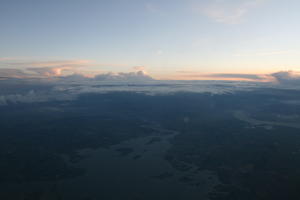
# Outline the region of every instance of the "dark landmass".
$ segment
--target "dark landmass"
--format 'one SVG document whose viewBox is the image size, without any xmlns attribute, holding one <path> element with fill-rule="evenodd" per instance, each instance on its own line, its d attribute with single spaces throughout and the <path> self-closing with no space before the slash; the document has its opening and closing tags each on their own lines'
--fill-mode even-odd
<svg viewBox="0 0 300 200">
<path fill-rule="evenodd" d="M 121 156 L 126 156 L 130 154 L 134 151 L 132 148 L 128 147 L 124 147 L 122 148 L 117 148 L 119 149 L 115 150 L 119 152 Z"/>
<path fill-rule="evenodd" d="M 170 172 L 165 172 L 163 173 L 153 177 L 154 178 L 162 180 L 170 178 L 174 176 L 174 174 Z"/>
<path fill-rule="evenodd" d="M 125 141 L 148 136 L 153 137 L 146 144 L 151 145 L 161 140 L 154 131 L 157 125 L 171 132 L 162 132 L 158 134 L 172 134 L 173 130 L 179 133 L 170 138 L 171 145 L 164 157 L 176 170 L 195 174 L 195 177 L 189 176 L 182 176 L 179 181 L 188 183 L 192 181 L 197 183 L 195 168 L 199 171 L 210 171 L 216 174 L 220 182 L 210 193 L 209 198 L 213 200 L 265 200 L 300 199 L 300 193 L 298 189 L 300 182 L 300 129 L 293 127 L 277 125 L 283 122 L 288 124 L 293 123 L 300 123 L 300 106 L 299 102 L 300 93 L 296 91 L 269 89 L 259 89 L 254 91 L 240 92 L 232 94 L 212 95 L 208 93 L 181 93 L 153 96 L 127 92 L 100 94 L 85 94 L 75 101 L 19 104 L 11 104 L 0 107 L 0 180 L 2 184 L 9 183 L 25 183 L 35 181 L 54 181 L 74 178 L 85 174 L 85 169 L 75 165 L 85 158 L 77 152 L 83 149 L 90 149 L 107 148 Z M 236 111 L 241 111 L 254 120 L 274 122 L 271 128 L 262 124 L 258 125 L 236 117 Z M 123 156 L 133 153 L 132 147 L 116 149 Z M 156 177 L 163 180 L 174 175 L 167 172 Z M 29 199 L 39 199 L 41 194 L 27 194 Z M 136 155 L 129 158 L 136 161 L 142 155 Z"/>
<path fill-rule="evenodd" d="M 159 137 L 154 137 L 145 144 L 150 145 L 161 141 L 161 138 Z"/>
<path fill-rule="evenodd" d="M 136 155 L 132 158 L 135 160 L 137 160 L 141 158 L 143 156 L 141 155 Z"/>
</svg>

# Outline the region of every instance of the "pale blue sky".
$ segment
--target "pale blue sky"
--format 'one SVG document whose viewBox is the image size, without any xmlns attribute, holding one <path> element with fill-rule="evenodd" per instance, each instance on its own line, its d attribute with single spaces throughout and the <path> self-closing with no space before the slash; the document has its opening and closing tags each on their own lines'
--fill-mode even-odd
<svg viewBox="0 0 300 200">
<path fill-rule="evenodd" d="M 91 60 L 92 65 L 87 67 L 92 70 L 113 71 L 126 71 L 135 66 L 143 66 L 153 75 L 160 78 L 181 76 L 180 71 L 189 71 L 193 73 L 262 73 L 283 70 L 296 70 L 300 68 L 300 2 L 295 0 L 284 1 L 280 0 L 141 0 L 0 0 L 0 61 L 10 58 L 14 60 L 47 61 Z M 0 62 L 0 67 L 8 67 L 5 62 Z"/>
</svg>

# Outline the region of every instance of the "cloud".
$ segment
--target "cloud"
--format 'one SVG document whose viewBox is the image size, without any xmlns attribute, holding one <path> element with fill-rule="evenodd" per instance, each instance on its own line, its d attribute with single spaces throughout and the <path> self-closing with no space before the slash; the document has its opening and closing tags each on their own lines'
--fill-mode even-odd
<svg viewBox="0 0 300 200">
<path fill-rule="evenodd" d="M 57 76 L 61 76 L 64 71 L 67 71 L 72 69 L 72 67 L 42 67 L 40 68 L 27 68 L 28 71 L 31 71 L 37 74 L 38 75 L 45 77 Z"/>
<path fill-rule="evenodd" d="M 66 73 L 72 74 L 83 68 L 94 65 L 88 60 L 80 60 L 58 61 L 17 61 L 13 59 L 6 59 L 2 58 L 0 61 L 0 67 L 5 67 L 0 69 L 0 77 L 23 78 L 33 77 L 38 78 L 42 78 L 49 77 L 66 75 Z"/>
<path fill-rule="evenodd" d="M 45 78 L 66 76 L 73 75 L 83 74 L 85 76 L 89 77 L 93 77 L 99 74 L 104 73 L 103 68 L 126 68 L 124 69 L 132 68 L 131 66 L 118 64 L 103 64 L 95 63 L 90 60 L 77 60 L 55 61 L 27 61 L 10 58 L 2 58 L 0 61 L 0 79 L 7 78 Z M 134 72 L 137 72 L 141 71 L 145 74 L 147 74 L 145 67 L 141 66 L 132 67 Z"/>
<path fill-rule="evenodd" d="M 185 79 L 204 80 L 231 80 L 242 81 L 242 80 L 246 81 L 250 81 L 265 82 L 269 81 L 269 75 L 261 74 L 253 74 L 233 73 L 219 73 L 205 74 L 195 71 L 177 71 L 177 73 L 179 77 L 183 77 Z"/>
<path fill-rule="evenodd" d="M 222 78 L 227 79 L 225 78 L 241 79 L 252 80 L 261 81 L 266 79 L 265 75 L 249 74 L 236 74 L 224 73 L 221 73 L 217 74 L 213 74 L 207 75 L 207 77 L 216 78 Z"/>
<path fill-rule="evenodd" d="M 0 68 L 0 78 L 26 78 L 30 77 L 30 75 L 26 73 L 19 69 L 14 69 L 4 68 Z"/>
<path fill-rule="evenodd" d="M 73 100 L 77 97 L 75 95 L 62 93 L 62 92 L 55 91 L 45 92 L 38 93 L 33 90 L 32 90 L 25 94 L 19 94 L 1 95 L 0 98 L 0 106 L 9 105 L 9 104 L 28 103 L 37 103 L 53 101 L 68 101 Z"/>
<path fill-rule="evenodd" d="M 81 82 L 84 81 L 92 80 L 95 78 L 88 77 L 84 75 L 80 74 L 74 74 L 70 75 L 59 77 L 60 80 L 65 81 Z"/>
<path fill-rule="evenodd" d="M 191 80 L 229 80 L 244 81 L 263 82 L 276 83 L 282 85 L 291 85 L 289 86 L 295 85 L 293 86 L 299 85 L 300 87 L 300 71 L 295 71 L 289 70 L 291 71 L 281 71 L 269 74 L 255 74 L 233 73 L 219 73 L 205 74 L 201 73 L 198 71 L 177 71 L 177 77 L 179 77 L 179 79 Z"/>
<path fill-rule="evenodd" d="M 225 0 L 214 0 L 211 4 L 198 6 L 198 10 L 204 15 L 210 18 L 219 23 L 230 24 L 237 24 L 241 23 L 246 15 L 253 9 L 259 6 L 266 1 L 264 0 L 243 0 L 239 1 L 231 0 L 223 1 Z"/>
<path fill-rule="evenodd" d="M 84 81 L 88 80 L 91 81 L 95 80 L 100 81 L 100 80 L 107 81 L 148 81 L 154 79 L 148 75 L 144 66 L 137 66 L 133 67 L 133 72 L 129 72 L 127 73 L 123 72 L 117 73 L 104 72 L 99 70 L 91 70 L 87 67 L 96 66 L 98 67 L 103 66 L 110 66 L 108 65 L 102 65 L 94 64 L 88 60 L 81 60 L 59 61 L 21 61 L 2 59 L 3 61 L 0 60 L 0 80 L 12 78 L 25 79 L 33 78 L 38 79 L 47 79 L 52 78 L 53 80 L 76 81 Z M 1 66 L 6 66 L 6 68 L 1 68 Z"/>
<path fill-rule="evenodd" d="M 48 77 L 52 77 L 54 82 L 54 80 L 69 81 L 112 81 L 133 82 L 150 81 L 155 80 L 138 66 L 135 72 L 125 72 L 113 73 L 111 72 L 98 74 L 93 77 L 87 76 L 83 74 L 73 73 L 69 75 L 63 75 L 62 72 L 64 70 L 68 70 L 68 68 L 54 68 L 48 67 L 50 68 L 30 68 L 26 70 L 33 72 L 30 74 L 18 69 L 0 69 L 0 79 L 6 79 L 17 78 L 23 80 L 34 78 L 44 79 Z"/>
<path fill-rule="evenodd" d="M 180 92 L 205 93 L 219 94 L 232 93 L 238 91 L 247 91 L 262 88 L 291 88 L 299 90 L 300 78 L 300 73 L 292 71 L 283 71 L 265 75 L 247 74 L 217 73 L 219 74 L 204 74 L 188 71 L 180 71 L 180 74 L 192 77 L 205 77 L 211 80 L 199 81 L 194 81 L 190 80 L 186 81 L 165 81 L 153 79 L 142 71 L 137 72 L 119 73 L 107 73 L 98 75 L 93 78 L 79 74 L 75 74 L 66 76 L 60 76 L 50 81 L 41 81 L 45 79 L 31 81 L 31 79 L 4 80 L 0 80 L 0 105 L 6 105 L 24 103 L 30 103 L 56 101 L 71 101 L 77 99 L 80 95 L 90 93 L 128 92 L 136 92 L 151 95 L 159 95 L 170 94 Z M 252 80 L 250 81 L 223 81 L 221 80 Z M 273 79 L 280 84 L 274 84 L 274 82 L 265 82 Z M 24 85 L 25 87 L 19 88 L 19 85 Z"/>
<path fill-rule="evenodd" d="M 57 76 L 61 76 L 65 71 L 72 70 L 72 68 L 68 67 L 42 67 L 40 68 L 36 67 L 34 68 L 27 68 L 23 70 L 22 69 L 12 68 L 0 68 L 0 77 L 3 78 L 43 78 Z"/>
<path fill-rule="evenodd" d="M 144 66 L 136 66 L 132 68 L 135 70 L 133 71 L 144 71 L 145 73 L 146 69 Z"/>
<path fill-rule="evenodd" d="M 150 76 L 148 75 L 143 71 L 138 71 L 136 72 L 132 72 L 126 73 L 122 72 L 118 73 L 107 73 L 98 75 L 93 79 L 100 81 L 130 81 L 128 82 L 132 81 L 136 82 L 136 81 L 140 82 L 141 81 L 151 81 L 155 80 Z"/>
<path fill-rule="evenodd" d="M 129 73 L 107 74 L 103 74 L 95 78 L 86 78 L 81 75 L 75 75 L 57 78 L 57 80 L 52 82 L 31 82 L 26 88 L 26 90 L 22 89 L 17 92 L 0 93 L 0 106 L 23 103 L 33 103 L 57 101 L 71 101 L 75 100 L 83 94 L 91 93 L 100 94 L 114 92 L 128 92 L 141 93 L 149 95 L 166 95 L 180 92 L 203 93 L 219 94 L 230 93 L 237 91 L 251 90 L 257 88 L 262 87 L 262 83 L 258 82 L 235 82 L 213 81 L 162 81 L 150 79 L 142 72 L 131 72 Z M 0 87 L 4 82 L 7 88 L 11 87 L 8 85 L 16 83 L 14 81 L 5 80 L 0 83 Z M 69 77 L 72 81 L 66 81 Z M 30 80 L 24 79 L 24 83 Z M 40 88 L 41 84 L 45 86 Z M 129 81 L 134 80 L 134 83 Z M 124 80 L 128 81 L 130 82 L 124 82 Z M 150 81 L 144 81 L 146 80 L 152 80 Z"/>
<path fill-rule="evenodd" d="M 284 84 L 289 84 L 287 85 L 292 84 L 292 85 L 295 84 L 300 84 L 300 72 L 292 71 L 279 71 L 281 72 L 277 72 L 270 75 L 273 77 L 274 77 L 274 78 L 277 83 Z"/>
</svg>

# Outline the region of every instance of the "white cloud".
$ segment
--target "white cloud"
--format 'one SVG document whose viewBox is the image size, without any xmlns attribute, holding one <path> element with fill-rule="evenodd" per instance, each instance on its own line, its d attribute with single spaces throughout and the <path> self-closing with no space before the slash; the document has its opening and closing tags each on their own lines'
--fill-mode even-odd
<svg viewBox="0 0 300 200">
<path fill-rule="evenodd" d="M 94 79 L 100 81 L 117 81 L 134 82 L 138 81 L 139 82 L 146 81 L 150 81 L 154 80 L 153 78 L 148 75 L 143 71 L 136 71 L 138 72 L 134 72 L 124 73 L 123 72 L 117 73 L 109 73 L 97 75 Z"/>
</svg>

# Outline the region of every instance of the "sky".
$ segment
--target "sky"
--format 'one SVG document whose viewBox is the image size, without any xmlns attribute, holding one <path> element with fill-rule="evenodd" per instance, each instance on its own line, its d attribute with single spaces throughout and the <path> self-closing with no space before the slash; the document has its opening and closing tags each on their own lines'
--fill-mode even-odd
<svg viewBox="0 0 300 200">
<path fill-rule="evenodd" d="M 295 71 L 300 70 L 300 28 L 299 24 L 300 14 L 300 2 L 296 0 L 283 1 L 279 0 L 0 0 L 0 75 L 17 70 L 28 70 L 32 73 L 42 73 L 39 68 L 46 69 L 47 75 L 60 75 L 64 73 L 79 73 L 91 76 L 101 73 L 116 72 L 144 71 L 157 79 L 204 79 L 208 77 L 221 78 L 234 78 L 240 74 L 242 78 L 250 74 L 255 74 L 259 75 L 291 70 Z"/>
</svg>

